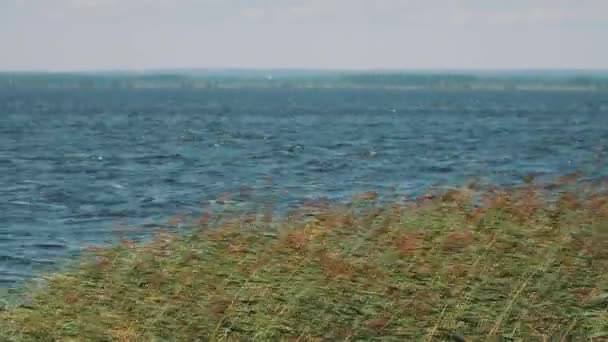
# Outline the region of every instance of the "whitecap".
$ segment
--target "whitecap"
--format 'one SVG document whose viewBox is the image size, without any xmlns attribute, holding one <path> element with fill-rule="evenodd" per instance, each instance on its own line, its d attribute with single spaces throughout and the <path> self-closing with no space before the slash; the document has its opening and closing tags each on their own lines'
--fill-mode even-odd
<svg viewBox="0 0 608 342">
<path fill-rule="evenodd" d="M 10 204 L 23 205 L 32 205 L 32 203 L 24 201 L 13 201 L 9 203 L 12 203 Z"/>
<path fill-rule="evenodd" d="M 48 203 L 40 203 L 40 205 L 41 205 L 53 208 L 61 209 L 65 209 L 68 207 L 64 205 L 60 205 Z"/>
<path fill-rule="evenodd" d="M 110 186 L 117 189 L 124 189 L 125 187 L 123 185 L 116 183 L 111 183 Z"/>
</svg>

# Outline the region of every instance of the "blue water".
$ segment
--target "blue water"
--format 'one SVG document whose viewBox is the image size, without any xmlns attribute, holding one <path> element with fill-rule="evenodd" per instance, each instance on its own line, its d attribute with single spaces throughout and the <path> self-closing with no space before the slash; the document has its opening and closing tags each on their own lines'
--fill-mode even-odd
<svg viewBox="0 0 608 342">
<path fill-rule="evenodd" d="M 142 226 L 144 232 L 177 213 L 196 213 L 220 192 L 238 192 L 242 184 L 262 188 L 271 180 L 276 200 L 285 204 L 308 197 L 325 196 L 337 199 L 347 198 L 352 192 L 371 189 L 383 191 L 394 185 L 399 192 L 414 194 L 437 182 L 460 183 L 477 176 L 486 181 L 515 182 L 531 171 L 555 175 L 585 167 L 600 175 L 608 174 L 604 158 L 608 152 L 608 92 L 469 92 L 353 90 L 282 90 L 0 90 L 0 287 L 11 286 L 59 258 L 76 253 L 84 245 L 102 243 L 114 237 L 113 229 L 120 225 Z"/>
</svg>

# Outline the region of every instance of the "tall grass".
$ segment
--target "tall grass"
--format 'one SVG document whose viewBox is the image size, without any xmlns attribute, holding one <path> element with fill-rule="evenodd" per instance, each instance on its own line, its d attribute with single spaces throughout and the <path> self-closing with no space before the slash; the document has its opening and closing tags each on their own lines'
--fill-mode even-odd
<svg viewBox="0 0 608 342">
<path fill-rule="evenodd" d="M 561 179 L 560 191 L 549 192 L 531 182 L 512 189 L 465 187 L 427 195 L 412 201 L 379 201 L 373 192 L 357 196 L 348 206 L 321 201 L 308 203 L 286 215 L 270 215 L 265 207 L 256 212 L 201 216 L 190 232 L 181 234 L 160 233 L 141 245 L 128 240 L 114 247 L 86 251 L 70 271 L 49 275 L 44 285 L 24 289 L 19 305 L 0 311 L 0 341 L 213 341 L 230 340 L 343 341 L 366 340 L 409 341 L 472 341 L 494 339 L 527 341 L 608 340 L 608 195 L 599 184 L 577 185 L 574 177 Z"/>
</svg>

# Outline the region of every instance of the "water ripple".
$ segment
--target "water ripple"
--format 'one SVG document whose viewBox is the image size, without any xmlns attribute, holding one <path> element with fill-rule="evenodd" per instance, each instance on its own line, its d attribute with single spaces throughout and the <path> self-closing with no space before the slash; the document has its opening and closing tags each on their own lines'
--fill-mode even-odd
<svg viewBox="0 0 608 342">
<path fill-rule="evenodd" d="M 550 176 L 585 167 L 595 179 L 607 174 L 608 163 L 601 161 L 608 145 L 608 99 L 604 93 L 534 92 L 408 92 L 373 90 L 273 90 L 48 90 L 0 90 L 0 278 L 0 288 L 30 277 L 35 265 L 53 263 L 57 258 L 75 254 L 82 243 L 93 244 L 112 240 L 112 228 L 125 222 L 142 227 L 142 237 L 174 214 L 199 212 L 204 205 L 243 205 L 243 201 L 218 199 L 218 193 L 238 193 L 251 188 L 249 196 L 271 197 L 281 206 L 293 205 L 307 198 L 348 199 L 353 192 L 394 188 L 412 195 L 439 181 L 461 182 L 470 177 L 482 177 L 485 181 L 512 182 L 532 171 Z"/>
</svg>

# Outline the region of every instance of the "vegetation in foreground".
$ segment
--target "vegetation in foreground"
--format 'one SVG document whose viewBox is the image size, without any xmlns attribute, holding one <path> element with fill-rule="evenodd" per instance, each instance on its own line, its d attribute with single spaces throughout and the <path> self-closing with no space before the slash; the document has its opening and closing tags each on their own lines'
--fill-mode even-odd
<svg viewBox="0 0 608 342">
<path fill-rule="evenodd" d="M 86 252 L 72 271 L 50 275 L 44 285 L 26 290 L 19 305 L 0 311 L 0 341 L 158 341 L 279 340 L 300 341 L 371 340 L 472 341 L 501 338 L 505 340 L 608 341 L 608 195 L 595 185 L 550 195 L 530 183 L 513 190 L 463 188 L 430 195 L 415 201 L 378 202 L 373 192 L 361 195 L 349 205 L 334 205 L 321 201 L 310 203 L 288 215 L 274 218 L 266 213 L 201 217 L 194 230 L 186 234 L 161 233 L 141 246 L 127 241 L 116 247 Z"/>
</svg>

